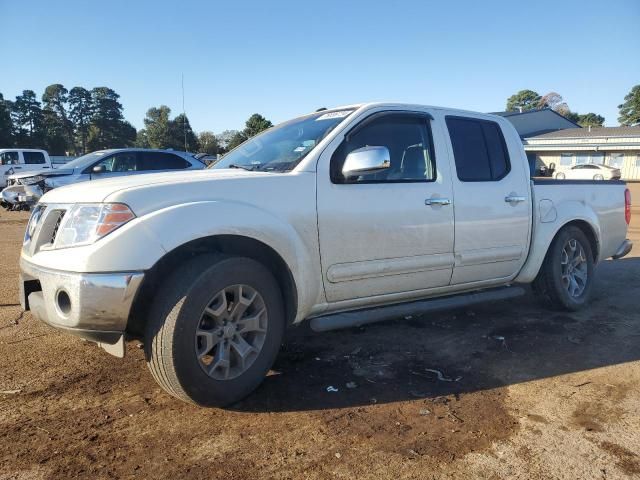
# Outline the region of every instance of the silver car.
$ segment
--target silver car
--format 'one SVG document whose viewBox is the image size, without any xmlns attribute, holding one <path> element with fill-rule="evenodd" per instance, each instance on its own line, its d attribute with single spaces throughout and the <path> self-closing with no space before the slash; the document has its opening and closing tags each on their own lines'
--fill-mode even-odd
<svg viewBox="0 0 640 480">
<path fill-rule="evenodd" d="M 146 173 L 171 171 L 176 170 L 195 170 L 204 169 L 206 165 L 191 153 L 169 150 L 159 150 L 128 148 L 96 151 L 80 157 L 55 169 L 27 172 L 9 175 L 7 179 L 7 187 L 3 192 L 3 203 L 12 204 L 19 201 L 21 195 L 38 196 L 51 189 L 80 182 L 113 177 Z"/>
</svg>

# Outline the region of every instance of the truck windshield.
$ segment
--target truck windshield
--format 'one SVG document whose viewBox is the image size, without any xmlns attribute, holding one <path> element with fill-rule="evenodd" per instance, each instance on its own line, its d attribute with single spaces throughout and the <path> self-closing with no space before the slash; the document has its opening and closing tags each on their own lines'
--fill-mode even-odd
<svg viewBox="0 0 640 480">
<path fill-rule="evenodd" d="M 355 109 L 342 109 L 344 110 L 323 111 L 288 121 L 267 130 L 249 139 L 227 154 L 218 162 L 208 167 L 214 169 L 237 168 L 252 170 L 280 172 L 292 170 L 324 137 L 352 113 Z"/>
</svg>

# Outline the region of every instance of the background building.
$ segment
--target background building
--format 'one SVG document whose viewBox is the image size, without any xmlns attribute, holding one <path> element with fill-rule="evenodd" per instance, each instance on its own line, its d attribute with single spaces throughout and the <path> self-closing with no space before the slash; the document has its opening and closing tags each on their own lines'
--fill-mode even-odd
<svg viewBox="0 0 640 480">
<path fill-rule="evenodd" d="M 576 165 L 592 163 L 608 165 L 620 169 L 623 180 L 640 180 L 640 126 L 628 127 L 590 127 L 584 128 L 549 108 L 522 112 L 494 112 L 506 118 L 514 125 L 522 140 L 529 160 L 532 175 L 543 166 L 550 168 L 554 165 L 556 171 L 565 171 Z"/>
<path fill-rule="evenodd" d="M 530 136 L 523 139 L 524 147 L 530 160 L 535 156 L 537 169 L 544 165 L 549 168 L 554 163 L 557 172 L 567 170 L 576 165 L 592 163 L 609 165 L 620 169 L 623 180 L 640 180 L 640 126 L 633 127 L 608 127 L 574 128 L 555 131 L 539 135 Z"/>
</svg>

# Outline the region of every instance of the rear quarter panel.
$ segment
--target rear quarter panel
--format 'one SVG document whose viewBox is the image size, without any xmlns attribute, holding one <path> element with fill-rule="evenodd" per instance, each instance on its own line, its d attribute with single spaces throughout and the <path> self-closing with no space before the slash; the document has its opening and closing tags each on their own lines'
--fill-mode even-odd
<svg viewBox="0 0 640 480">
<path fill-rule="evenodd" d="M 537 274 L 552 240 L 561 228 L 572 221 L 578 220 L 586 222 L 594 232 L 598 243 L 598 262 L 613 256 L 626 237 L 627 227 L 624 215 L 624 193 L 626 186 L 624 182 L 614 181 L 610 182 L 594 181 L 561 181 L 546 179 L 532 181 L 533 215 L 533 224 L 531 248 L 526 263 L 516 279 L 519 282 L 531 282 Z"/>
</svg>

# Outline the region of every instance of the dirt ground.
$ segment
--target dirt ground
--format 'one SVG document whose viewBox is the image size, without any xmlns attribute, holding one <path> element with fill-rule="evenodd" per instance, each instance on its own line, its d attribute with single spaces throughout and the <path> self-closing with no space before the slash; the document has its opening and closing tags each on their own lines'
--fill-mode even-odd
<svg viewBox="0 0 640 480">
<path fill-rule="evenodd" d="M 532 297 L 460 311 L 392 321 L 347 331 L 315 334 L 303 327 L 291 330 L 271 375 L 251 397 L 228 410 L 202 409 L 177 401 L 160 390 L 146 368 L 142 349 L 130 343 L 125 360 L 110 356 L 92 344 L 58 332 L 22 314 L 16 300 L 19 249 L 28 214 L 15 212 L 0 212 L 0 479 L 137 478 L 315 479 L 334 478 L 384 479 L 388 478 L 587 479 L 640 478 L 640 208 L 635 208 L 630 234 L 637 249 L 626 259 L 605 262 L 598 267 L 594 298 L 588 309 L 573 315 L 541 309 Z M 632 196 L 640 202 L 640 184 L 635 184 Z M 429 369 L 440 370 L 441 380 Z"/>
</svg>

